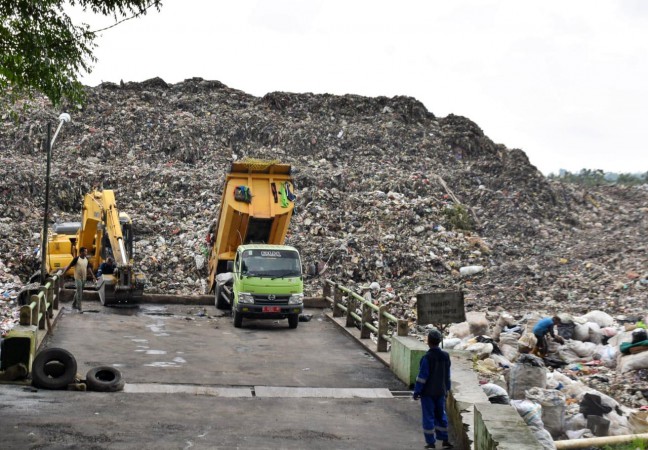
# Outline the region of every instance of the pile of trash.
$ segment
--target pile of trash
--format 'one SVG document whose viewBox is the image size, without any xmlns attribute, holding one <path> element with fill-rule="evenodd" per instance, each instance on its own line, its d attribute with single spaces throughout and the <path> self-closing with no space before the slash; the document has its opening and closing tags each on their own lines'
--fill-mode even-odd
<svg viewBox="0 0 648 450">
<path fill-rule="evenodd" d="M 208 243 L 204 240 L 218 212 L 224 177 L 232 162 L 246 157 L 278 160 L 293 165 L 297 198 L 287 243 L 299 247 L 305 266 L 317 268 L 305 281 L 306 295 L 321 296 L 324 277 L 356 290 L 372 284 L 375 302 L 388 304 L 390 312 L 416 326 L 416 294 L 441 289 L 463 289 L 468 311 L 507 311 L 516 315 L 553 308 L 577 316 L 599 308 L 616 317 L 632 318 L 645 315 L 648 301 L 648 260 L 645 237 L 648 203 L 647 187 L 594 186 L 585 188 L 546 179 L 530 162 L 523 151 L 492 142 L 476 124 L 462 116 L 437 117 L 414 98 L 342 96 L 274 92 L 258 98 L 214 81 L 192 78 L 173 85 L 156 78 L 139 83 L 105 83 L 88 89 L 85 105 L 65 104 L 57 111 L 41 96 L 16 103 L 0 102 L 0 254 L 10 271 L 25 284 L 40 265 L 37 254 L 42 226 L 46 171 L 44 145 L 48 121 L 55 125 L 60 112 L 69 112 L 73 120 L 63 126 L 53 149 L 50 184 L 50 223 L 80 220 L 82 196 L 94 188 L 115 189 L 118 207 L 129 214 L 134 221 L 136 266 L 147 275 L 146 293 L 206 294 Z"/>
<path fill-rule="evenodd" d="M 19 322 L 19 311 L 17 307 L 17 298 L 20 290 L 24 285 L 18 276 L 12 273 L 11 268 L 6 266 L 0 258 L 0 337 L 5 337 L 3 336 Z"/>
<path fill-rule="evenodd" d="M 537 341 L 531 329 L 543 317 L 535 312 L 517 318 L 511 314 L 468 313 L 466 322 L 449 326 L 447 338 L 443 342 L 444 348 L 470 352 L 484 392 L 492 403 L 509 404 L 515 407 L 545 448 L 554 448 L 553 441 L 560 439 L 575 439 L 597 436 L 648 433 L 648 315 L 634 318 L 619 316 L 615 318 L 600 310 L 594 310 L 582 316 L 560 315 L 561 321 L 557 329 L 565 344 L 560 344 L 550 338 L 547 356 L 541 358 L 532 353 Z"/>
</svg>

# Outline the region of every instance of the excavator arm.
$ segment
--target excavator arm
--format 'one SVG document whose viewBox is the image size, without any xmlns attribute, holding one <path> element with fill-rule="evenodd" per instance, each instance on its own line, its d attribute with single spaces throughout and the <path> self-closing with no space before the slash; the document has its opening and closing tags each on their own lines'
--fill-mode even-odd
<svg viewBox="0 0 648 450">
<path fill-rule="evenodd" d="M 130 218 L 118 210 L 113 190 L 95 191 L 85 194 L 83 203 L 81 224 L 75 236 L 69 236 L 72 249 L 69 259 L 77 255 L 80 248 L 85 247 L 88 251 L 88 259 L 92 270 L 96 271 L 109 255 L 114 258 L 117 268 L 114 274 L 104 274 L 98 281 L 97 286 L 102 304 L 107 305 L 138 303 L 141 299 L 145 282 L 144 275 L 133 270 L 131 248 L 126 241 L 122 226 L 130 228 Z M 48 244 L 48 252 L 62 247 L 63 238 L 55 236 Z"/>
</svg>

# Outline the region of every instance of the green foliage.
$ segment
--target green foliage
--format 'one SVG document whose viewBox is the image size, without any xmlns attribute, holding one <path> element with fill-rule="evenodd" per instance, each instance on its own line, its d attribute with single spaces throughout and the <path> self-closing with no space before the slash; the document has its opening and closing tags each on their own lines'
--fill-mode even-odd
<svg viewBox="0 0 648 450">
<path fill-rule="evenodd" d="M 636 439 L 630 443 L 626 444 L 610 445 L 603 446 L 603 450 L 648 450 L 648 441 L 641 439 Z"/>
<path fill-rule="evenodd" d="M 83 97 L 83 88 L 77 77 L 82 71 L 90 73 L 96 59 L 93 54 L 97 32 L 90 30 L 87 24 L 75 25 L 63 9 L 65 5 L 79 5 L 86 11 L 104 15 L 111 15 L 116 19 L 132 14 L 136 17 L 146 14 L 148 7 L 154 6 L 159 10 L 162 0 L 67 0 L 0 0 L 0 94 L 8 94 L 10 99 L 14 101 L 21 96 L 32 96 L 36 92 L 42 92 L 57 106 L 65 96 L 73 101 L 80 101 Z"/>
<path fill-rule="evenodd" d="M 472 219 L 468 210 L 465 206 L 459 204 L 457 205 L 449 206 L 444 209 L 443 213 L 445 220 L 444 226 L 450 230 L 456 230 L 471 231 L 475 228 Z"/>
<path fill-rule="evenodd" d="M 561 171 L 560 175 L 550 174 L 549 178 L 553 180 L 558 180 L 587 187 L 618 184 L 617 185 L 631 186 L 648 183 L 648 172 L 641 174 L 636 174 L 624 173 L 620 174 L 610 173 L 605 173 L 601 170 L 582 169 L 579 173 L 574 173 L 567 171 Z"/>
</svg>

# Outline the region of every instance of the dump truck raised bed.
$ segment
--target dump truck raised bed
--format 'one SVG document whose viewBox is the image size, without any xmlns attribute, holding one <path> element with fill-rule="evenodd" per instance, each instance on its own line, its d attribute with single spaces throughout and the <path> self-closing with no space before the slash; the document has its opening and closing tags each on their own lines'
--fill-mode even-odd
<svg viewBox="0 0 648 450">
<path fill-rule="evenodd" d="M 291 329 L 297 327 L 299 316 L 303 310 L 303 281 L 301 260 L 298 250 L 284 244 L 293 211 L 295 197 L 290 165 L 257 160 L 235 162 L 225 178 L 219 215 L 209 232 L 208 241 L 211 245 L 209 265 L 209 290 L 214 293 L 216 306 L 221 309 L 231 309 L 235 327 L 240 327 L 244 318 L 274 319 L 287 318 Z"/>
</svg>

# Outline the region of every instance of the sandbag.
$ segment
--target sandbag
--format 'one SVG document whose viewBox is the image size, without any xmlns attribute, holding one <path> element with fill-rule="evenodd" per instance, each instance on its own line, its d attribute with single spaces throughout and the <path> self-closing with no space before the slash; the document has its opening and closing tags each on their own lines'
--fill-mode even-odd
<svg viewBox="0 0 648 450">
<path fill-rule="evenodd" d="M 628 422 L 632 431 L 632 433 L 637 434 L 644 433 L 648 433 L 648 411 L 644 410 L 637 410 L 631 412 L 629 416 Z"/>
<path fill-rule="evenodd" d="M 595 311 L 591 311 L 584 315 L 588 322 L 593 322 L 599 325 L 600 328 L 614 326 L 614 319 L 608 314 L 603 311 L 597 310 L 593 310 Z"/>
<path fill-rule="evenodd" d="M 449 335 L 463 339 L 463 338 L 467 337 L 470 333 L 468 322 L 460 322 L 462 323 L 455 324 L 449 327 L 448 332 L 449 330 Z"/>
<path fill-rule="evenodd" d="M 493 345 L 489 343 L 481 343 L 477 342 L 466 347 L 466 350 L 472 353 L 479 359 L 483 359 L 488 357 L 493 351 Z"/>
<path fill-rule="evenodd" d="M 608 340 L 608 345 L 619 347 L 621 343 L 630 342 L 631 342 L 632 338 L 632 336 L 631 332 L 625 332 L 625 331 L 619 333 L 613 337 Z"/>
<path fill-rule="evenodd" d="M 520 347 L 533 348 L 535 347 L 537 343 L 537 339 L 533 333 L 525 333 L 518 341 L 518 346 Z"/>
<path fill-rule="evenodd" d="M 587 420 L 581 412 L 570 417 L 565 420 L 565 424 L 564 431 L 566 432 L 587 429 Z"/>
<path fill-rule="evenodd" d="M 519 359 L 510 370 L 509 375 L 509 396 L 513 399 L 525 399 L 525 391 L 535 387 L 546 388 L 546 369 L 541 359 L 531 355 L 521 355 Z"/>
<path fill-rule="evenodd" d="M 510 360 L 503 355 L 491 354 L 490 357 L 498 366 L 499 367 L 503 367 L 510 368 L 512 364 L 511 360 Z"/>
<path fill-rule="evenodd" d="M 605 328 L 601 328 L 601 332 L 605 337 L 610 338 L 618 334 L 618 330 L 612 327 L 603 327 Z"/>
<path fill-rule="evenodd" d="M 556 448 L 555 444 L 550 433 L 546 429 L 533 426 L 529 426 L 530 429 L 534 436 L 541 445 L 543 449 L 548 450 L 555 450 Z"/>
<path fill-rule="evenodd" d="M 500 336 L 502 332 L 506 327 L 510 327 L 515 325 L 515 318 L 510 314 L 505 312 L 500 315 L 494 328 L 491 334 L 491 337 L 496 340 L 499 340 Z"/>
<path fill-rule="evenodd" d="M 586 324 L 582 324 L 576 323 L 574 328 L 573 335 L 573 339 L 580 341 L 585 342 L 589 340 L 589 328 Z"/>
<path fill-rule="evenodd" d="M 565 427 L 565 418 L 566 400 L 564 394 L 558 390 L 554 390 L 537 388 L 533 388 L 526 391 L 525 395 L 527 399 L 539 403 L 542 407 L 542 419 L 546 430 L 550 432 L 552 437 L 556 438 L 560 437 Z"/>
<path fill-rule="evenodd" d="M 648 351 L 644 351 L 644 352 L 632 355 L 629 355 L 621 357 L 618 363 L 618 370 L 622 373 L 631 372 L 629 371 L 644 369 L 648 369 Z"/>
<path fill-rule="evenodd" d="M 591 342 L 583 342 L 575 340 L 569 340 L 560 349 L 558 353 L 565 361 L 572 362 L 583 358 L 587 358 L 591 359 L 597 348 L 597 345 Z"/>
<path fill-rule="evenodd" d="M 460 342 L 461 344 L 461 339 L 459 338 L 447 338 L 443 340 L 443 348 L 447 350 L 448 349 L 454 349 Z"/>
<path fill-rule="evenodd" d="M 605 418 L 610 421 L 609 436 L 619 436 L 632 434 L 632 430 L 631 426 L 627 417 L 619 415 L 614 410 L 609 413 L 604 415 Z"/>
<path fill-rule="evenodd" d="M 589 328 L 588 333 L 588 340 L 596 344 L 601 344 L 603 340 L 603 334 L 601 331 L 601 327 L 595 322 L 589 322 L 586 324 Z"/>
<path fill-rule="evenodd" d="M 510 404 L 515 408 L 518 413 L 523 419 L 528 426 L 532 426 L 542 428 L 544 428 L 544 425 L 542 421 L 542 408 L 540 404 L 527 400 L 511 400 Z"/>
<path fill-rule="evenodd" d="M 609 345 L 598 345 L 592 357 L 601 361 L 605 367 L 611 368 L 615 368 L 617 364 L 617 356 L 618 352 L 617 348 Z"/>
<path fill-rule="evenodd" d="M 510 404 L 510 399 L 506 390 L 500 386 L 492 383 L 488 383 L 481 386 L 484 392 L 488 398 L 490 403 L 497 404 Z"/>
<path fill-rule="evenodd" d="M 502 354 L 508 361 L 512 361 L 515 360 L 518 355 L 518 351 L 517 347 L 518 346 L 514 347 L 510 345 L 506 345 L 500 344 L 499 347 Z"/>
<path fill-rule="evenodd" d="M 489 322 L 486 317 L 486 313 L 472 311 L 467 313 L 466 314 L 466 321 L 468 322 L 470 334 L 474 336 L 489 335 Z"/>
</svg>

